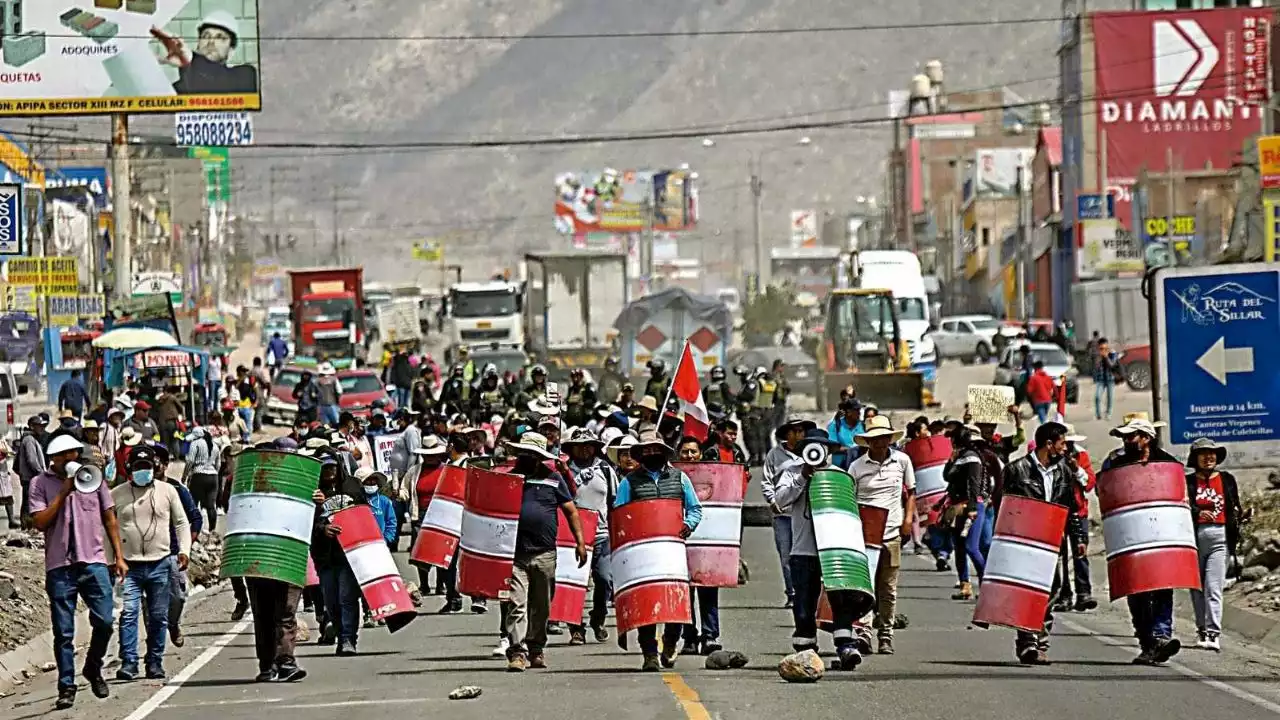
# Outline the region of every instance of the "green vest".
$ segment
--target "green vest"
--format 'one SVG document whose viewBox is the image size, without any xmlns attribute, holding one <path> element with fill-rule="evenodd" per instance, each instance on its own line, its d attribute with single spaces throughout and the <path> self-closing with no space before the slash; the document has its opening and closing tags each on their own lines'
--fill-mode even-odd
<svg viewBox="0 0 1280 720">
<path fill-rule="evenodd" d="M 725 402 L 723 387 L 720 383 L 715 383 L 706 388 L 705 393 L 705 400 L 707 404 L 718 404 L 723 406 Z"/>
<path fill-rule="evenodd" d="M 584 387 L 572 387 L 571 385 L 565 397 L 565 405 L 569 407 L 580 407 L 584 402 L 583 391 Z"/>
<path fill-rule="evenodd" d="M 755 408 L 764 409 L 773 408 L 773 403 L 774 394 L 777 389 L 777 383 L 765 380 L 759 380 L 758 387 L 754 404 Z"/>
<path fill-rule="evenodd" d="M 658 379 L 650 378 L 646 384 L 645 389 L 645 394 L 652 396 L 660 403 L 664 402 L 667 389 L 667 382 L 665 378 Z"/>
<path fill-rule="evenodd" d="M 482 403 L 492 409 L 500 409 L 504 406 L 505 402 L 501 389 L 493 388 L 495 389 L 483 391 L 480 399 Z"/>
<path fill-rule="evenodd" d="M 627 478 L 631 488 L 632 501 L 639 501 L 657 499 L 683 499 L 683 491 L 682 472 L 668 466 L 659 475 L 656 481 L 644 470 L 638 470 L 629 474 Z"/>
</svg>

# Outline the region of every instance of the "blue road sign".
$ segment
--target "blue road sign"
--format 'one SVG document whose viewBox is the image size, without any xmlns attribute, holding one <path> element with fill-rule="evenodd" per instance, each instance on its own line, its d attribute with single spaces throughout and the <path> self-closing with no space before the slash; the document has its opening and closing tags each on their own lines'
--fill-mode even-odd
<svg viewBox="0 0 1280 720">
<path fill-rule="evenodd" d="M 1087 220 L 1111 218 L 1115 216 L 1115 197 L 1109 193 L 1105 195 L 1106 201 L 1105 206 L 1103 202 L 1104 195 L 1095 193 L 1077 195 L 1077 220 Z"/>
<path fill-rule="evenodd" d="M 1280 270 L 1274 265 L 1256 263 L 1163 271 L 1157 277 L 1157 316 L 1162 383 L 1167 389 L 1162 407 L 1169 424 L 1169 441 L 1183 445 L 1203 436 L 1229 443 L 1280 440 L 1280 373 L 1275 373 L 1275 362 L 1280 356 Z"/>
</svg>

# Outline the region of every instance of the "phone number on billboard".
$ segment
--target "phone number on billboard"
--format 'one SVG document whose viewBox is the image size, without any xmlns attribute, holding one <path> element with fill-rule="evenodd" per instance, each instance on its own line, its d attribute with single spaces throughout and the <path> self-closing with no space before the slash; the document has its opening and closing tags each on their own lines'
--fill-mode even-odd
<svg viewBox="0 0 1280 720">
<path fill-rule="evenodd" d="M 180 119 L 176 125 L 176 141 L 179 146 L 247 146 L 253 144 L 253 131 L 252 122 L 248 113 L 241 116 L 223 117 L 212 119 Z"/>
</svg>

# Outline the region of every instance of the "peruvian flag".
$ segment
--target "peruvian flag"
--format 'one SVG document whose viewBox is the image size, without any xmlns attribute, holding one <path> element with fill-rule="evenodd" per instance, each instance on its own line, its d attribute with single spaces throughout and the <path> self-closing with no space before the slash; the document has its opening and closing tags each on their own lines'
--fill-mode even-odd
<svg viewBox="0 0 1280 720">
<path fill-rule="evenodd" d="M 670 392 L 680 400 L 681 410 L 685 416 L 683 434 L 705 441 L 710 430 L 707 410 L 702 397 L 701 388 L 689 343 L 687 340 L 675 371 Z"/>
<path fill-rule="evenodd" d="M 1066 423 L 1067 399 L 1067 383 L 1065 375 L 1057 379 L 1055 386 L 1056 413 L 1053 421 L 1060 423 Z"/>
</svg>

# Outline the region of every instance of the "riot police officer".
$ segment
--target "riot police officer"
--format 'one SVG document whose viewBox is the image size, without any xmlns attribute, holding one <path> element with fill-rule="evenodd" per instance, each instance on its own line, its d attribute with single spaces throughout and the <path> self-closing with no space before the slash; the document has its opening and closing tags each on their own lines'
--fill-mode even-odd
<svg viewBox="0 0 1280 720">
<path fill-rule="evenodd" d="M 762 465 L 769 448 L 770 419 L 773 411 L 774 397 L 777 387 L 766 368 L 760 366 L 752 375 L 751 386 L 753 390 L 746 417 L 742 418 L 752 465 Z"/>
<path fill-rule="evenodd" d="M 530 369 L 529 374 L 530 382 L 525 386 L 516 404 L 516 408 L 526 408 L 530 402 L 545 395 L 547 391 L 547 368 L 541 364 L 535 364 Z"/>
<path fill-rule="evenodd" d="M 465 408 L 470 396 L 470 388 L 464 380 L 464 368 L 462 364 L 455 362 L 450 371 L 450 376 L 445 382 L 441 390 L 440 403 L 455 409 Z"/>
<path fill-rule="evenodd" d="M 659 403 L 664 402 L 667 394 L 670 381 L 666 373 L 665 361 L 659 358 L 655 358 L 646 363 L 650 373 L 650 377 L 646 384 L 644 394 L 655 397 Z"/>
<path fill-rule="evenodd" d="M 710 383 L 702 389 L 704 402 L 708 407 L 715 405 L 722 407 L 732 407 L 734 396 L 726 380 L 726 371 L 723 366 L 717 365 L 710 371 Z"/>
<path fill-rule="evenodd" d="M 564 420 L 567 427 L 584 427 L 589 419 L 590 410 L 597 404 L 597 396 L 595 386 L 585 380 L 585 372 L 578 367 L 570 371 L 570 383 L 564 394 Z"/>
<path fill-rule="evenodd" d="M 500 382 L 500 377 L 497 367 L 491 363 L 483 368 L 480 379 L 472 393 L 469 408 L 473 423 L 478 425 L 489 421 L 494 415 L 505 416 L 507 406 Z"/>
<path fill-rule="evenodd" d="M 783 423 L 788 413 L 787 408 L 791 389 L 785 373 L 785 362 L 780 358 L 776 358 L 772 364 L 771 377 L 776 384 L 771 415 L 768 424 L 768 433 L 771 435 L 775 429 Z"/>
<path fill-rule="evenodd" d="M 616 403 L 623 387 L 627 382 L 627 378 L 618 371 L 619 359 L 612 356 L 606 359 L 603 372 L 598 383 L 598 396 L 605 402 L 611 404 Z"/>
</svg>

